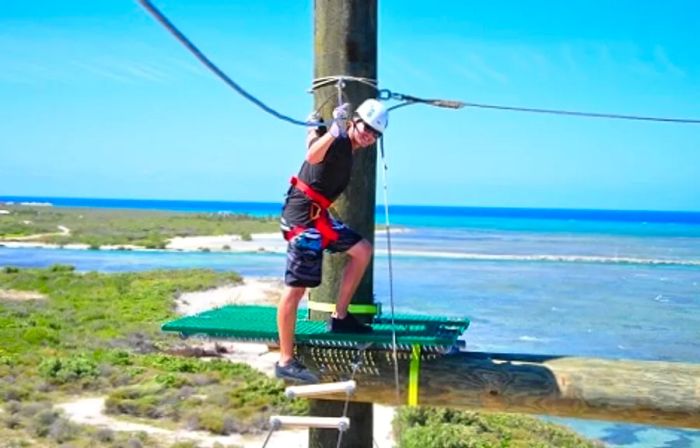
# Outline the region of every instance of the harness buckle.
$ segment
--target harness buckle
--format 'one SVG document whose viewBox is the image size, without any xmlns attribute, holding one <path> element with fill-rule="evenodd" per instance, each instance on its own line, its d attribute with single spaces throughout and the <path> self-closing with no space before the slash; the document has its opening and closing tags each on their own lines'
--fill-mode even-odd
<svg viewBox="0 0 700 448">
<path fill-rule="evenodd" d="M 309 216 L 310 220 L 315 221 L 319 218 L 323 210 L 321 206 L 314 202 L 312 202 L 309 211 Z"/>
</svg>

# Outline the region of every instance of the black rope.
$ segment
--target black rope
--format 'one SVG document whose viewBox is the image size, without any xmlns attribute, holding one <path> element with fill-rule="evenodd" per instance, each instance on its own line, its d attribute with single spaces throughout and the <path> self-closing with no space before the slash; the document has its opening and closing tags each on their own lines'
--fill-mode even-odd
<svg viewBox="0 0 700 448">
<path fill-rule="evenodd" d="M 309 123 L 292 118 L 277 111 L 268 106 L 241 87 L 229 77 L 211 61 L 183 34 L 178 29 L 148 0 L 136 0 L 180 42 L 203 64 L 229 86 L 245 98 L 273 116 L 293 124 L 305 126 L 314 125 L 318 123 Z"/>
</svg>

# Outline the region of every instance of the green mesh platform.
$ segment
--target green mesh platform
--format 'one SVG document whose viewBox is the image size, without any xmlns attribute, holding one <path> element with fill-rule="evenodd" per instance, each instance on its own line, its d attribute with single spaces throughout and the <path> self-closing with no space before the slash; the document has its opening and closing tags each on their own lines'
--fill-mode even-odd
<svg viewBox="0 0 700 448">
<path fill-rule="evenodd" d="M 267 306 L 231 305 L 175 320 L 162 325 L 162 331 L 178 333 L 185 337 L 206 337 L 272 343 L 277 343 L 276 308 Z M 397 337 L 397 347 L 402 350 L 410 350 L 412 345 L 419 345 L 428 350 L 446 351 L 458 345 L 458 339 L 468 328 L 470 320 L 437 317 L 433 316 L 398 314 L 394 318 Z M 327 332 L 324 321 L 312 321 L 307 319 L 307 310 L 301 308 L 298 313 L 295 340 L 297 344 L 342 347 L 354 347 L 367 343 L 383 348 L 392 347 L 392 332 L 391 317 L 386 315 L 376 316 L 372 324 L 374 332 L 367 334 L 341 334 Z"/>
</svg>

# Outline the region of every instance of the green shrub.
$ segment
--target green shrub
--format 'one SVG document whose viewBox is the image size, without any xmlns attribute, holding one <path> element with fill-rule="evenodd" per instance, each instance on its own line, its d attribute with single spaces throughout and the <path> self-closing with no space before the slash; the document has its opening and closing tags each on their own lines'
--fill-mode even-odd
<svg viewBox="0 0 700 448">
<path fill-rule="evenodd" d="M 162 416 L 159 407 L 159 401 L 157 397 L 153 396 L 148 396 L 132 399 L 121 399 L 121 400 L 111 397 L 106 400 L 106 412 L 112 414 L 124 414 L 137 417 L 150 418 L 158 418 Z"/>
<path fill-rule="evenodd" d="M 29 384 L 20 384 L 12 386 L 6 388 L 0 389 L 1 393 L 0 398 L 4 401 L 12 402 L 13 401 L 22 401 L 28 399 L 31 395 L 31 389 Z"/>
<path fill-rule="evenodd" d="M 170 446 L 170 448 L 198 448 L 199 446 L 196 442 L 190 441 L 179 441 Z"/>
<path fill-rule="evenodd" d="M 32 417 L 37 415 L 51 408 L 51 403 L 43 402 L 27 402 L 23 403 L 19 412 L 23 417 Z"/>
<path fill-rule="evenodd" d="M 129 366 L 133 364 L 130 354 L 126 351 L 120 350 L 115 350 L 107 353 L 104 359 L 112 365 L 119 366 Z"/>
<path fill-rule="evenodd" d="M 101 445 L 114 441 L 115 437 L 115 433 L 111 429 L 105 428 L 97 430 L 94 436 L 97 442 Z"/>
<path fill-rule="evenodd" d="M 39 366 L 39 372 L 45 378 L 57 384 L 63 384 L 74 381 L 81 378 L 94 378 L 99 375 L 99 371 L 97 365 L 94 361 L 87 358 L 83 354 L 64 358 L 49 358 L 41 362 Z"/>
<path fill-rule="evenodd" d="M 49 271 L 52 272 L 74 272 L 75 270 L 75 266 L 69 265 L 58 264 L 54 264 L 49 267 Z"/>
<path fill-rule="evenodd" d="M 131 386 L 118 389 L 109 395 L 106 401 L 105 408 L 107 413 L 114 414 L 124 414 L 138 417 L 153 418 L 157 418 L 161 417 L 166 413 L 160 406 L 164 389 L 163 387 L 157 384 L 148 384 L 144 385 Z"/>
<path fill-rule="evenodd" d="M 590 441 L 561 426 L 544 422 L 534 417 L 516 414 L 487 413 L 424 407 L 415 407 L 411 408 L 402 408 L 398 411 L 394 421 L 394 428 L 399 448 L 513 448 L 550 447 L 589 448 L 603 446 L 596 442 Z"/>
<path fill-rule="evenodd" d="M 16 356 L 10 355 L 0 355 L 0 366 L 6 366 L 11 367 L 16 366 L 18 361 Z"/>
<path fill-rule="evenodd" d="M 25 330 L 22 337 L 27 342 L 31 344 L 36 345 L 44 343 L 51 345 L 57 344 L 59 342 L 58 338 L 57 333 L 46 328 L 40 327 L 32 327 Z"/>
<path fill-rule="evenodd" d="M 484 440 L 476 441 L 474 431 L 470 431 L 465 426 L 442 423 L 429 426 L 420 426 L 404 429 L 401 435 L 401 442 L 399 446 L 403 448 L 484 448 L 498 447 L 500 445 Z"/>
<path fill-rule="evenodd" d="M 4 427 L 11 430 L 15 430 L 23 427 L 22 420 L 20 416 L 16 414 L 0 414 L 0 422 L 2 425 Z"/>
<path fill-rule="evenodd" d="M 159 249 L 161 250 L 166 248 L 167 246 L 167 241 L 165 241 L 161 239 L 156 240 L 150 239 L 151 240 L 147 240 L 140 242 L 136 241 L 135 243 L 139 243 L 141 244 L 148 249 Z"/>
<path fill-rule="evenodd" d="M 190 382 L 184 377 L 173 373 L 168 373 L 164 374 L 158 375 L 154 378 L 156 382 L 168 388 L 178 388 L 186 385 Z"/>
<path fill-rule="evenodd" d="M 209 431 L 215 434 L 219 434 L 226 435 L 225 428 L 224 419 L 224 415 L 219 411 L 215 409 L 206 409 L 200 414 L 198 419 L 199 421 L 198 427 L 203 430 Z"/>
<path fill-rule="evenodd" d="M 44 437 L 48 436 L 52 426 L 55 422 L 59 420 L 60 416 L 58 412 L 50 409 L 46 409 L 38 413 L 32 420 L 32 428 L 34 428 L 34 434 L 40 437 Z"/>
<path fill-rule="evenodd" d="M 51 424 L 48 433 L 48 437 L 57 443 L 61 444 L 74 439 L 80 434 L 80 428 L 76 425 L 64 418 L 59 418 Z"/>
</svg>

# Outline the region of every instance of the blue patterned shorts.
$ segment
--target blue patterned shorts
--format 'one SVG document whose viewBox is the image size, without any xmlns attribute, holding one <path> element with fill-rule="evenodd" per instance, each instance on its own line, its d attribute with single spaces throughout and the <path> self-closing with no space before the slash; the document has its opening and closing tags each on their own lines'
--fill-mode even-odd
<svg viewBox="0 0 700 448">
<path fill-rule="evenodd" d="M 294 287 L 317 287 L 321 282 L 323 253 L 321 233 L 316 229 L 311 227 L 298 234 L 288 241 L 287 258 L 285 273 L 285 284 Z M 345 252 L 362 240 L 362 237 L 339 220 L 332 219 L 332 226 L 338 235 L 338 239 L 327 246 L 326 250 L 332 253 L 340 253 Z M 281 226 L 283 232 L 289 230 L 289 226 L 283 220 Z"/>
</svg>

